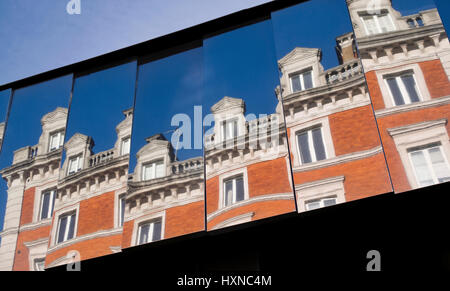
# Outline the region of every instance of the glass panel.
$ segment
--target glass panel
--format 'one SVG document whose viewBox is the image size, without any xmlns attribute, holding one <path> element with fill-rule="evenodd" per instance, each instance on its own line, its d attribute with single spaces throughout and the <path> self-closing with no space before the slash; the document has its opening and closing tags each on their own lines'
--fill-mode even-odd
<svg viewBox="0 0 450 291">
<path fill-rule="evenodd" d="M 306 204 L 306 209 L 309 210 L 317 209 L 321 207 L 320 202 L 321 201 L 313 201 L 315 202 L 310 202 Z"/>
<path fill-rule="evenodd" d="M 58 236 L 58 240 L 57 242 L 59 243 L 64 241 L 64 238 L 66 230 L 68 217 L 66 216 L 61 218 L 60 217 L 59 228 Z"/>
<path fill-rule="evenodd" d="M 125 207 L 125 198 L 121 198 L 120 201 L 120 226 L 123 226 L 124 221 Z"/>
<path fill-rule="evenodd" d="M 296 75 L 291 78 L 292 82 L 293 92 L 301 91 L 302 89 L 300 77 L 300 75 Z"/>
<path fill-rule="evenodd" d="M 365 26 L 366 26 L 367 31 L 369 35 L 375 34 L 378 33 L 377 25 L 376 24 L 375 20 L 373 16 L 365 16 L 364 18 L 363 16 Z"/>
<path fill-rule="evenodd" d="M 54 207 L 56 196 L 56 190 L 53 190 L 52 193 L 51 198 L 51 202 L 50 215 L 54 214 L 53 213 Z"/>
<path fill-rule="evenodd" d="M 150 224 L 145 224 L 140 227 L 140 235 L 139 244 L 143 244 L 148 242 L 148 237 L 150 226 Z"/>
<path fill-rule="evenodd" d="M 378 20 L 383 33 L 385 33 L 394 30 L 388 14 L 378 15 Z"/>
<path fill-rule="evenodd" d="M 45 219 L 49 217 L 48 215 L 50 203 L 50 193 L 47 193 L 43 194 L 42 208 L 41 213 L 41 219 Z"/>
<path fill-rule="evenodd" d="M 284 193 L 293 193 L 290 178 L 291 177 L 285 128 L 281 100 L 273 93 L 280 85 L 274 46 L 272 21 L 266 20 L 213 36 L 204 40 L 204 56 L 205 88 L 203 104 L 203 113 L 205 117 L 205 145 L 207 217 L 207 230 L 231 226 L 233 219 L 244 213 L 246 207 L 250 207 L 254 213 L 254 217 L 263 218 L 295 211 L 294 195 L 289 200 Z M 219 126 L 224 120 L 233 121 L 231 136 L 239 134 L 237 138 L 221 143 L 217 142 L 222 130 Z M 233 190 L 228 181 L 222 184 L 223 174 L 229 171 L 232 165 L 234 178 L 247 170 L 248 179 L 234 179 Z M 234 202 L 244 200 L 248 194 L 249 199 L 248 204 L 224 211 L 221 208 Z M 271 195 L 274 199 L 266 202 L 266 207 L 250 198 L 258 195 Z M 294 77 L 293 84 L 295 90 L 301 90 L 298 77 L 293 75 L 303 70 L 296 70 L 288 75 L 285 81 L 290 82 L 290 77 Z M 291 84 L 287 83 L 284 90 L 291 91 Z M 231 200 L 232 192 L 236 196 Z M 248 189 L 248 193 L 244 193 L 244 189 Z M 249 185 L 244 185 L 248 181 Z"/>
<path fill-rule="evenodd" d="M 386 80 L 390 89 L 392 95 L 394 99 L 395 105 L 401 105 L 405 104 L 405 102 L 398 85 L 397 80 L 396 78 L 388 78 Z"/>
<path fill-rule="evenodd" d="M 326 159 L 326 154 L 322 137 L 322 129 L 320 128 L 316 128 L 312 130 L 312 134 L 316 159 L 318 161 Z"/>
<path fill-rule="evenodd" d="M 305 132 L 298 135 L 298 140 L 299 148 L 301 159 L 302 164 L 304 164 L 312 162 L 312 159 L 309 146 L 308 133 L 309 132 Z"/>
<path fill-rule="evenodd" d="M 330 199 L 325 199 L 324 198 L 323 203 L 325 207 L 328 206 L 335 205 L 336 203 L 336 199 L 334 198 Z"/>
<path fill-rule="evenodd" d="M 406 89 L 411 100 L 411 102 L 418 102 L 420 101 L 419 96 L 417 91 L 417 87 L 413 76 L 411 75 L 405 75 L 401 77 L 401 78 Z"/>
<path fill-rule="evenodd" d="M 420 185 L 425 186 L 434 184 L 433 179 L 431 175 L 430 170 L 428 167 L 424 154 L 421 150 L 416 152 L 410 153 L 411 159 L 416 172 L 416 176 Z"/>
<path fill-rule="evenodd" d="M 74 214 L 73 213 L 70 217 L 70 222 L 69 229 L 68 233 L 67 240 L 72 239 L 74 237 L 74 233 L 76 220 L 76 215 Z"/>
<path fill-rule="evenodd" d="M 313 72 L 309 71 L 303 74 L 303 78 L 305 87 L 305 89 L 308 89 L 313 88 L 312 73 Z"/>
<path fill-rule="evenodd" d="M 436 176 L 438 179 L 439 183 L 445 182 L 450 180 L 450 171 L 446 161 L 445 160 L 443 154 L 442 156 L 441 148 L 437 147 L 428 150 L 433 168 Z"/>
<path fill-rule="evenodd" d="M 225 206 L 228 206 L 232 204 L 233 202 L 233 180 L 230 180 L 226 182 L 225 183 L 224 189 L 225 193 L 225 197 L 224 202 L 225 200 Z"/>
<path fill-rule="evenodd" d="M 156 163 L 156 176 L 157 178 L 162 177 L 166 176 L 165 175 L 165 167 L 163 163 L 163 161 L 160 161 Z"/>
<path fill-rule="evenodd" d="M 244 188 L 244 181 L 242 177 L 238 177 L 237 179 L 236 177 L 236 202 L 241 201 L 245 199 Z"/>
<path fill-rule="evenodd" d="M 161 221 L 155 221 L 153 227 L 153 234 L 152 241 L 157 241 L 161 239 L 161 228 L 162 226 Z"/>
</svg>

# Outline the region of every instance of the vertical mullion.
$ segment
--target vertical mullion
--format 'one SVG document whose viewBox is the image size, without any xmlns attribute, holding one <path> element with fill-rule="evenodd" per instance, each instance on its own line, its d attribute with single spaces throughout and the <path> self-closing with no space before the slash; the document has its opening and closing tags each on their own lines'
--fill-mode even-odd
<svg viewBox="0 0 450 291">
<path fill-rule="evenodd" d="M 299 74 L 299 78 L 301 83 L 301 90 L 305 90 L 305 86 L 304 82 L 303 73 L 301 74 Z"/>
<path fill-rule="evenodd" d="M 410 97 L 408 91 L 407 91 L 402 79 L 401 80 L 401 76 L 399 76 L 395 78 L 396 81 L 402 94 L 405 104 L 411 104 L 412 102 Z"/>
<path fill-rule="evenodd" d="M 312 130 L 310 130 L 307 132 L 308 138 L 308 145 L 310 150 L 311 158 L 312 162 L 316 162 L 317 160 L 315 152 L 314 143 L 312 136 Z"/>
<path fill-rule="evenodd" d="M 423 150 L 425 159 L 427 163 L 428 169 L 429 167 L 429 172 L 430 172 L 432 177 L 435 184 L 438 184 L 439 182 L 439 181 L 435 173 L 434 169 L 429 153 L 429 149 L 425 149 Z"/>
<path fill-rule="evenodd" d="M 236 180 L 238 179 L 233 179 L 232 181 L 233 189 L 232 187 L 233 191 L 233 194 L 232 192 L 233 197 L 232 198 L 233 204 L 236 203 L 237 190 L 236 189 Z"/>
<path fill-rule="evenodd" d="M 63 242 L 67 240 L 68 232 L 69 232 L 69 228 L 71 221 L 72 218 L 69 214 L 67 217 L 65 229 L 63 240 Z"/>
<path fill-rule="evenodd" d="M 154 222 L 152 222 L 149 227 L 147 237 L 147 242 L 153 242 L 153 234 L 154 226 Z"/>
</svg>

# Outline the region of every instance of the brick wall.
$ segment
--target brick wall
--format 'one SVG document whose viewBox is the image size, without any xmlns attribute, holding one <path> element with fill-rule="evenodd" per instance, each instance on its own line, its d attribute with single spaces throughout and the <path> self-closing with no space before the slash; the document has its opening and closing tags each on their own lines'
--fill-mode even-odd
<svg viewBox="0 0 450 291">
<path fill-rule="evenodd" d="M 15 255 L 14 260 L 13 270 L 21 271 L 25 271 L 29 270 L 30 266 L 29 257 L 29 253 L 28 249 L 24 244 L 25 242 L 29 242 L 37 240 L 42 238 L 49 237 L 51 226 L 45 226 L 37 229 L 27 231 L 23 231 L 19 233 L 17 243 L 16 251 Z"/>
<path fill-rule="evenodd" d="M 24 225 L 25 224 L 31 223 L 33 219 L 34 206 L 35 196 L 35 192 L 36 188 L 35 187 L 31 187 L 31 188 L 25 190 L 23 198 L 21 215 L 20 222 L 20 226 Z"/>
</svg>

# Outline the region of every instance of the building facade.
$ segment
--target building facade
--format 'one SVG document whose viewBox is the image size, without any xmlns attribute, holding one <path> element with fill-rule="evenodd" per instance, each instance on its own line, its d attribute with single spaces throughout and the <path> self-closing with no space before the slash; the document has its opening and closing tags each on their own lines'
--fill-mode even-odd
<svg viewBox="0 0 450 291">
<path fill-rule="evenodd" d="M 377 1 L 375 6 L 369 4 L 368 0 L 347 1 L 365 74 L 388 164 L 395 192 L 401 192 L 450 180 L 450 153 L 448 120 L 450 116 L 450 48 L 448 38 L 438 13 L 437 9 L 425 10 L 413 15 L 402 15 L 391 6 L 396 1 L 383 0 Z"/>
</svg>

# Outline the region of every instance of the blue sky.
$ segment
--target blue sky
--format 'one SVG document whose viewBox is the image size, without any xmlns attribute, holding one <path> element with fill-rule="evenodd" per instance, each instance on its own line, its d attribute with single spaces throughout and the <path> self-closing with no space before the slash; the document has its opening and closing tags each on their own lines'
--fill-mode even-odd
<svg viewBox="0 0 450 291">
<path fill-rule="evenodd" d="M 204 40 L 205 95 L 204 106 L 204 114 L 210 113 L 210 108 L 225 96 L 245 99 L 246 107 L 246 114 L 252 113 L 257 115 L 262 114 L 271 114 L 275 112 L 277 101 L 274 91 L 279 82 L 276 61 L 271 20 L 267 20 Z"/>
<path fill-rule="evenodd" d="M 0 48 L 0 66 L 1 70 L 0 79 L 0 84 L 4 84 L 49 70 L 97 56 L 201 23 L 250 7 L 271 1 L 267 0 L 164 0 L 81 0 L 81 15 L 69 15 L 66 11 L 66 6 L 69 0 L 41 0 L 37 1 L 23 0 L 1 0 L 0 5 L 0 39 L 2 44 Z"/>
<path fill-rule="evenodd" d="M 0 170 L 11 165 L 14 151 L 25 146 L 32 146 L 37 144 L 42 131 L 40 120 L 46 114 L 52 111 L 58 107 L 63 107 L 68 108 L 72 79 L 71 75 L 70 75 L 16 90 L 14 93 L 13 100 L 2 149 L 0 156 Z M 4 210 L 7 198 L 5 181 L 1 178 L 0 185 L 0 230 L 3 226 Z"/>
<path fill-rule="evenodd" d="M 176 126 L 171 126 L 172 117 L 176 114 L 180 113 L 188 115 L 191 121 L 191 149 L 181 149 L 177 151 L 178 160 L 182 160 L 197 156 L 202 156 L 203 151 L 193 149 L 194 145 L 194 106 L 197 105 L 201 106 L 203 97 L 203 49 L 200 47 L 145 64 L 140 66 L 138 83 L 139 85 L 136 96 L 136 101 L 132 139 L 129 171 L 133 173 L 136 162 L 136 154 L 146 143 L 145 138 L 162 132 L 170 142 L 173 132 L 168 132 L 176 129 Z"/>
<path fill-rule="evenodd" d="M 11 91 L 12 90 L 8 89 L 0 92 L 0 122 L 4 122 L 6 119 L 10 97 Z"/>
<path fill-rule="evenodd" d="M 113 148 L 117 138 L 116 127 L 124 118 L 122 111 L 133 107 L 136 75 L 136 70 L 137 62 L 133 62 L 110 68 L 79 77 L 75 81 L 73 94 L 68 121 L 66 136 L 66 141 L 70 139 L 75 133 L 79 133 L 93 137 L 95 144 L 93 151 L 96 153 Z"/>
</svg>

